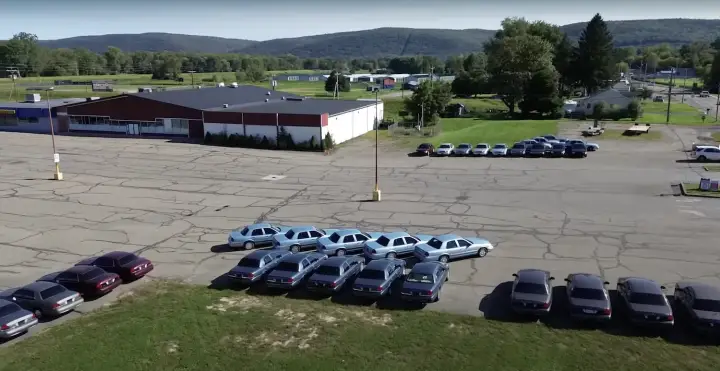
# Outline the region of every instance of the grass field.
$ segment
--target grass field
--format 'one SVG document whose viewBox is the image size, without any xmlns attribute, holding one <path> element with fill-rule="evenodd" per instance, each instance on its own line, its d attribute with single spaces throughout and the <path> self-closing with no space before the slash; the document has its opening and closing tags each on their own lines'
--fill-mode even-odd
<svg viewBox="0 0 720 371">
<path fill-rule="evenodd" d="M 704 170 L 708 172 L 720 172 L 720 165 L 705 165 L 707 166 L 703 166 Z"/>
<path fill-rule="evenodd" d="M 672 102 L 670 108 L 670 124 L 675 125 L 697 126 L 710 125 L 715 125 L 714 118 L 707 117 L 704 123 L 702 120 L 702 114 L 701 110 L 684 103 Z M 659 124 L 665 124 L 667 121 L 667 103 L 645 101 L 641 103 L 644 111 L 642 117 L 635 121 L 642 123 Z M 622 121 L 630 121 L 632 120 L 626 119 Z"/>
<path fill-rule="evenodd" d="M 629 136 L 623 135 L 624 130 L 614 129 L 606 129 L 602 135 L 592 138 L 595 140 L 614 140 L 637 141 L 654 141 L 661 140 L 663 137 L 661 132 L 651 130 L 645 134 Z"/>
<path fill-rule="evenodd" d="M 684 183 L 684 187 L 687 195 L 694 196 L 699 196 L 716 198 L 720 198 L 720 192 L 708 191 L 704 191 L 699 189 L 699 184 L 695 183 Z"/>
<path fill-rule="evenodd" d="M 715 132 L 711 134 L 712 138 L 719 142 L 720 142 L 720 132 Z"/>
<path fill-rule="evenodd" d="M 298 370 L 328 371 L 381 370 L 403 371 L 436 370 L 525 370 L 541 371 L 648 370 L 716 370 L 720 357 L 720 349 L 716 347 L 678 345 L 657 338 L 611 335 L 601 330 L 579 329 L 571 330 L 553 329 L 543 324 L 503 322 L 430 311 L 387 311 L 320 301 L 300 300 L 276 296 L 257 296 L 231 291 L 215 291 L 204 287 L 165 283 L 151 285 L 123 299 L 119 303 L 49 329 L 41 334 L 0 350 L 0 371 L 36 371 L 59 370 L 86 371 L 127 369 L 141 371 L 155 371 Z"/>
<path fill-rule="evenodd" d="M 683 79 L 681 76 L 677 78 L 673 78 L 673 86 L 688 88 L 692 88 L 694 83 L 696 83 L 702 87 L 704 83 L 701 79 L 697 78 L 691 78 Z M 653 81 L 657 84 L 662 85 L 670 85 L 670 78 L 659 78 L 657 79 L 651 79 L 648 81 Z"/>
</svg>

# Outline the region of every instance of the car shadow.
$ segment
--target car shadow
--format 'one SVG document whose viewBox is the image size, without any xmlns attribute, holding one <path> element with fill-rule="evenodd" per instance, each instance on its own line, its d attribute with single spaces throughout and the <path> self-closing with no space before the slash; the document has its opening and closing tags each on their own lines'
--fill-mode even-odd
<svg viewBox="0 0 720 371">
<path fill-rule="evenodd" d="M 407 154 L 407 157 L 428 157 L 433 155 L 431 155 L 423 154 L 418 152 L 411 152 Z"/>
<path fill-rule="evenodd" d="M 212 246 L 210 250 L 214 253 L 225 253 L 237 251 L 235 250 L 237 249 L 231 248 L 228 244 L 224 243 L 226 244 L 221 244 Z"/>
<path fill-rule="evenodd" d="M 224 274 L 217 277 L 211 281 L 207 288 L 220 291 L 230 290 L 237 291 L 241 291 L 247 289 L 250 285 L 234 282 L 230 279 Z"/>
<path fill-rule="evenodd" d="M 484 317 L 489 320 L 507 322 L 532 322 L 537 321 L 537 317 L 529 315 L 521 315 L 514 312 L 511 307 L 510 300 L 513 282 L 511 281 L 506 281 L 496 286 L 493 291 L 482 298 L 479 304 L 478 309 L 482 312 Z"/>
<path fill-rule="evenodd" d="M 677 160 L 674 162 L 679 163 L 704 163 L 707 161 L 700 161 L 693 159 L 680 159 L 682 160 Z"/>
<path fill-rule="evenodd" d="M 288 294 L 290 290 L 275 288 L 271 288 L 262 283 L 258 283 L 258 284 L 250 286 L 246 291 L 247 295 L 258 296 L 264 296 L 277 297 L 282 296 Z"/>
<path fill-rule="evenodd" d="M 390 310 L 398 310 L 409 311 L 422 310 L 428 305 L 424 303 L 419 303 L 402 300 L 401 295 L 402 286 L 405 278 L 403 277 L 397 279 L 392 283 L 390 293 L 383 297 L 377 300 L 376 305 L 377 309 Z"/>
</svg>

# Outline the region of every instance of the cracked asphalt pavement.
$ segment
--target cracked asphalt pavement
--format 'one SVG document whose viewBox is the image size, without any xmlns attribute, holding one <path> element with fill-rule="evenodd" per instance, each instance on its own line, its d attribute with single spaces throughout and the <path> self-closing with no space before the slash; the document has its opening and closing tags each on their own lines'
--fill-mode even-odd
<svg viewBox="0 0 720 371">
<path fill-rule="evenodd" d="M 8 133 L 0 134 L 0 289 L 22 285 L 48 273 L 68 267 L 83 258 L 113 250 L 135 251 L 152 260 L 156 266 L 150 277 L 178 279 L 204 285 L 231 268 L 246 252 L 229 250 L 223 246 L 230 230 L 260 220 L 286 224 L 311 224 L 321 227 L 355 227 L 370 231 L 406 230 L 412 233 L 451 233 L 489 238 L 497 247 L 485 258 L 451 262 L 451 279 L 442 291 L 442 299 L 427 308 L 480 316 L 479 302 L 520 268 L 548 269 L 558 279 L 572 272 L 598 273 L 611 282 L 622 276 L 635 275 L 652 278 L 670 287 L 678 280 L 689 279 L 720 284 L 719 237 L 720 200 L 678 198 L 669 195 L 671 182 L 697 181 L 703 170 L 699 165 L 681 162 L 688 157 L 683 151 L 699 134 L 693 128 L 656 128 L 667 133 L 663 141 L 634 143 L 597 140 L 602 148 L 585 159 L 413 158 L 385 144 L 380 152 L 379 173 L 383 202 L 370 202 L 375 176 L 372 141 L 360 140 L 347 144 L 330 157 L 315 153 L 270 151 L 202 146 L 155 139 L 56 137 L 65 181 L 51 181 L 53 168 L 50 136 Z M 575 135 L 580 126 L 568 127 L 566 134 Z M 100 306 L 110 299 L 102 299 L 85 306 Z M 112 296 L 131 290 L 132 284 Z M 279 175 L 273 180 L 263 180 L 269 175 Z"/>
</svg>

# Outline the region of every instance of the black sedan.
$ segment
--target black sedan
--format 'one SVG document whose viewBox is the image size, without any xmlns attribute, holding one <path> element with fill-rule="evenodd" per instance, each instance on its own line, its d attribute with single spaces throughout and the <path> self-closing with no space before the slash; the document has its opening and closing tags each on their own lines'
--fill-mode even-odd
<svg viewBox="0 0 720 371">
<path fill-rule="evenodd" d="M 322 262 L 310 277 L 307 283 L 307 290 L 312 291 L 326 293 L 332 293 L 339 292 L 347 282 L 351 280 L 363 270 L 365 259 L 360 256 L 344 256 L 342 257 L 332 257 Z"/>
<path fill-rule="evenodd" d="M 674 298 L 679 308 L 689 314 L 691 325 L 701 333 L 716 334 L 720 333 L 720 288 L 706 284 L 697 282 L 680 282 L 675 285 Z"/>
<path fill-rule="evenodd" d="M 606 288 L 607 283 L 600 277 L 596 275 L 584 273 L 575 273 L 568 276 L 565 280 L 567 283 L 566 289 L 571 318 L 579 320 L 602 321 L 610 321 L 612 312 L 609 294 Z"/>
<path fill-rule="evenodd" d="M 241 259 L 236 266 L 231 269 L 225 276 L 231 281 L 247 285 L 261 281 L 265 275 L 267 273 L 276 267 L 283 257 L 293 254 L 287 250 L 271 249 L 273 250 L 256 250 Z"/>
<path fill-rule="evenodd" d="M 154 269 L 153 265 L 148 259 L 141 257 L 129 252 L 116 251 L 110 252 L 101 256 L 88 258 L 81 261 L 75 265 L 89 265 L 101 268 L 108 272 L 116 273 L 126 282 L 141 278 Z"/>
<path fill-rule="evenodd" d="M 110 292 L 121 284 L 122 280 L 118 274 L 107 272 L 101 268 L 93 266 L 83 266 L 82 265 L 72 267 L 64 271 L 52 273 L 42 277 L 37 281 L 44 281 L 58 283 L 71 290 L 78 292 L 85 297 L 95 297 L 104 295 Z"/>
<path fill-rule="evenodd" d="M 526 156 L 531 157 L 541 157 L 545 156 L 545 155 L 548 150 L 548 148 L 545 144 L 541 143 L 536 143 L 529 147 L 527 151 L 526 152 Z"/>
<path fill-rule="evenodd" d="M 666 297 L 664 291 L 665 288 L 656 282 L 645 278 L 627 277 L 618 279 L 617 286 L 617 291 L 618 295 L 627 308 L 630 321 L 635 324 L 646 326 L 652 326 L 671 327 L 674 323 L 674 318 L 671 306 Z"/>
<path fill-rule="evenodd" d="M 439 295 L 442 288 L 449 275 L 449 265 L 438 261 L 431 261 L 429 262 L 417 263 L 406 277 L 401 288 L 401 297 L 403 300 L 421 303 L 439 302 Z"/>
<path fill-rule="evenodd" d="M 550 156 L 553 157 L 564 157 L 566 153 L 566 145 L 563 143 L 556 143 L 552 145 L 552 148 L 550 152 Z"/>
<path fill-rule="evenodd" d="M 399 278 L 403 277 L 406 261 L 399 259 L 380 259 L 373 260 L 367 264 L 358 275 L 354 281 L 353 286 L 353 295 L 371 298 L 378 298 L 390 294 L 393 283 Z"/>
<path fill-rule="evenodd" d="M 533 269 L 523 269 L 514 274 L 515 279 L 513 283 L 511 295 L 511 307 L 516 313 L 523 314 L 544 315 L 550 313 L 552 302 L 552 285 L 551 283 L 554 279 L 548 271 Z"/>
<path fill-rule="evenodd" d="M 507 155 L 511 157 L 520 157 L 525 156 L 529 147 L 529 146 L 522 142 L 518 142 L 520 143 L 516 143 L 508 150 Z"/>
<path fill-rule="evenodd" d="M 435 148 L 434 148 L 433 144 L 429 143 L 421 143 L 416 150 L 416 153 L 420 155 L 430 156 L 431 155 L 435 152 Z"/>
<path fill-rule="evenodd" d="M 583 143 L 573 142 L 575 143 L 570 144 L 566 146 L 566 155 L 569 157 L 587 157 L 587 153 L 588 151 L 587 146 Z"/>
</svg>

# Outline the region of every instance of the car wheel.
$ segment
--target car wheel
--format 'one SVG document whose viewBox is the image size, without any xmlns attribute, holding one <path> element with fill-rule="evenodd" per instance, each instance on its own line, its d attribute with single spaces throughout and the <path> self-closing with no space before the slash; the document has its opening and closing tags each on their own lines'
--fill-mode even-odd
<svg viewBox="0 0 720 371">
<path fill-rule="evenodd" d="M 43 315 L 42 311 L 38 309 L 35 309 L 32 311 L 34 316 L 39 320 L 43 317 Z"/>
<path fill-rule="evenodd" d="M 706 161 L 706 157 L 704 156 L 700 156 L 696 159 L 701 162 L 702 162 Z"/>
<path fill-rule="evenodd" d="M 254 248 L 254 243 L 249 241 L 244 243 L 243 248 L 245 250 L 250 250 Z"/>
<path fill-rule="evenodd" d="M 298 253 L 299 251 L 299 246 L 297 245 L 293 245 L 295 246 L 291 246 L 290 251 L 293 253 Z"/>
<path fill-rule="evenodd" d="M 391 252 L 386 255 L 386 258 L 391 259 L 395 259 L 397 255 L 395 254 L 397 253 Z"/>
<path fill-rule="evenodd" d="M 482 248 L 479 249 L 477 254 L 478 256 L 478 257 L 482 258 L 486 256 L 488 252 L 487 248 L 482 247 Z"/>
<path fill-rule="evenodd" d="M 439 302 L 440 298 L 439 297 L 439 293 L 433 300 L 433 302 Z"/>
<path fill-rule="evenodd" d="M 337 249 L 336 255 L 339 256 L 344 256 L 346 253 L 344 249 L 339 249 L 338 251 Z"/>
<path fill-rule="evenodd" d="M 449 256 L 445 255 L 444 255 L 440 257 L 439 260 L 442 263 L 448 263 L 449 259 Z"/>
</svg>

